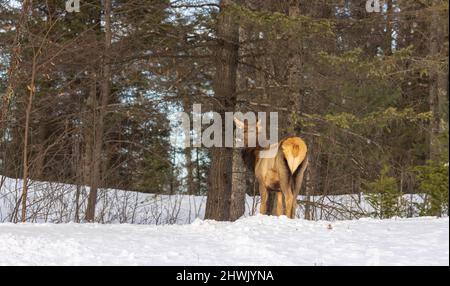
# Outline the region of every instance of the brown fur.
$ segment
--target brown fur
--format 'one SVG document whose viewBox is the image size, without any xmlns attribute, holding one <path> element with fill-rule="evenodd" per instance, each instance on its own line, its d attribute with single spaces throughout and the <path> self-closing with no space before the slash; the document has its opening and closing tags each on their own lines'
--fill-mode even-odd
<svg viewBox="0 0 450 286">
<path fill-rule="evenodd" d="M 277 201 L 275 213 L 276 215 L 284 214 L 290 218 L 294 217 L 297 204 L 296 199 L 299 193 L 307 165 L 307 147 L 304 141 L 298 137 L 289 137 L 276 144 L 274 144 L 264 149 L 260 147 L 252 148 L 244 148 L 242 152 L 243 159 L 249 169 L 253 171 L 258 182 L 261 201 L 260 214 L 267 214 L 268 192 L 270 189 L 281 193 L 277 197 Z M 260 158 L 259 152 L 272 148 L 276 150 L 276 156 L 272 158 Z M 236 126 L 244 129 L 244 142 L 248 142 L 248 125 L 241 122 L 235 119 Z M 256 135 L 257 137 L 259 124 L 256 127 Z M 283 202 L 279 201 L 283 197 Z M 282 209 L 284 204 L 284 212 Z"/>
<path fill-rule="evenodd" d="M 307 151 L 307 147 L 305 143 L 301 138 L 297 137 L 290 137 L 281 142 L 281 146 L 290 170 L 292 174 L 293 174 L 304 159 Z"/>
</svg>

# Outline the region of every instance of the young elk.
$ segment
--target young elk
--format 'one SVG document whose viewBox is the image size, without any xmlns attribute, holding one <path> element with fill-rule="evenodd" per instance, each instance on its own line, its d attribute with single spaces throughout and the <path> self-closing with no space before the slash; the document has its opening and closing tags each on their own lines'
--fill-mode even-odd
<svg viewBox="0 0 450 286">
<path fill-rule="evenodd" d="M 304 141 L 298 137 L 289 137 L 282 140 L 265 148 L 261 147 L 258 141 L 258 134 L 261 129 L 261 125 L 259 119 L 255 126 L 249 126 L 248 122 L 243 122 L 235 118 L 234 120 L 237 127 L 243 131 L 244 139 L 244 148 L 242 152 L 243 159 L 246 164 L 254 173 L 259 185 L 259 191 L 261 198 L 260 214 L 267 214 L 268 195 L 270 190 L 276 192 L 276 215 L 285 215 L 290 218 L 294 218 L 297 205 L 297 197 L 300 191 L 305 171 L 308 163 L 307 158 L 307 147 Z M 262 151 L 273 151 L 274 156 L 268 157 L 264 156 L 260 157 Z M 256 142 L 256 147 L 249 147 L 248 142 Z M 250 141 L 250 138 L 255 140 Z"/>
</svg>

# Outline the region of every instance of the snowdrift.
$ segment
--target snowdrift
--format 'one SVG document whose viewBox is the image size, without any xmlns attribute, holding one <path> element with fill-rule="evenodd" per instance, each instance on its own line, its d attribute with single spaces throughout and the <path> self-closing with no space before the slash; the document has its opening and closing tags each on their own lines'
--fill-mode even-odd
<svg viewBox="0 0 450 286">
<path fill-rule="evenodd" d="M 175 195 L 161 195 L 149 194 L 113 189 L 100 189 L 98 196 L 98 201 L 96 209 L 96 222 L 107 223 L 156 224 L 185 224 L 193 222 L 197 218 L 203 218 L 206 201 L 206 196 L 191 196 L 179 194 Z M 89 187 L 52 182 L 30 181 L 27 204 L 28 222 L 49 222 L 58 223 L 77 222 L 83 219 L 86 206 Z M 363 194 L 355 194 L 353 195 L 318 196 L 310 197 L 313 207 L 313 219 L 330 221 L 356 219 L 368 216 L 373 210 L 366 201 Z M 0 222 L 11 222 L 15 212 L 20 208 L 17 203 L 21 195 L 22 180 L 9 178 L 0 176 Z M 243 216 L 251 216 L 259 212 L 259 196 L 246 196 L 246 210 Z M 422 200 L 421 195 L 405 195 L 404 197 L 410 204 L 410 216 L 418 215 L 414 203 Z M 298 218 L 302 218 L 304 214 L 304 209 L 301 203 L 296 213 Z M 300 201 L 305 200 L 304 196 L 298 196 Z M 79 196 L 77 201 L 77 191 Z"/>
<path fill-rule="evenodd" d="M 449 266 L 449 218 L 417 218 L 384 220 L 366 219 L 329 222 L 321 221 L 291 220 L 285 217 L 256 216 L 242 218 L 234 223 L 196 220 L 190 225 L 167 225 L 163 226 L 149 225 L 114 224 L 17 224 L 5 223 L 0 225 L 0 265 L 445 265 Z"/>
</svg>

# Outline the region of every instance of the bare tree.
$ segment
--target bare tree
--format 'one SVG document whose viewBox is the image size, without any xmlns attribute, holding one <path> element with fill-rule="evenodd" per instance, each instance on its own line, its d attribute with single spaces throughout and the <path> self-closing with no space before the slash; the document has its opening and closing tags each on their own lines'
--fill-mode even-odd
<svg viewBox="0 0 450 286">
<path fill-rule="evenodd" d="M 235 97 L 237 78 L 238 52 L 239 44 L 239 27 L 235 19 L 231 14 L 227 12 L 228 7 L 234 3 L 230 0 L 223 0 L 220 5 L 221 9 L 217 24 L 217 31 L 218 45 L 216 53 L 216 69 L 214 79 L 214 90 L 217 101 L 216 111 L 225 119 L 224 113 L 228 111 L 233 111 L 236 103 Z M 231 148 L 219 147 L 213 147 L 210 152 L 211 160 L 212 161 L 209 176 L 209 186 L 207 202 L 205 214 L 205 218 L 219 220 L 229 220 L 232 189 L 232 165 L 233 151 Z M 223 127 L 226 122 L 222 121 Z"/>
<path fill-rule="evenodd" d="M 110 65 L 110 54 L 112 39 L 111 14 L 111 0 L 104 0 L 103 4 L 104 6 L 104 52 L 102 69 L 100 105 L 98 107 L 98 118 L 95 119 L 94 141 L 94 145 L 92 159 L 91 189 L 90 190 L 85 219 L 90 222 L 94 221 L 95 217 L 95 209 L 97 198 L 97 193 L 101 178 L 100 168 L 102 159 L 102 150 L 103 144 L 106 109 L 110 95 L 111 68 Z"/>
</svg>

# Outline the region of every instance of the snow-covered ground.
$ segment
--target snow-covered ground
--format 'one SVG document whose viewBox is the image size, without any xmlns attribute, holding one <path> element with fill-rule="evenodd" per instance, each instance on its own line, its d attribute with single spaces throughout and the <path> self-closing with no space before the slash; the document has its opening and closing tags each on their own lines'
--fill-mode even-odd
<svg viewBox="0 0 450 286">
<path fill-rule="evenodd" d="M 185 224 L 192 223 L 195 219 L 204 217 L 206 196 L 191 196 L 179 194 L 170 196 L 164 195 L 147 194 L 113 189 L 100 189 L 98 197 L 98 202 L 96 208 L 96 222 L 103 223 L 121 223 L 144 224 Z M 79 208 L 78 219 L 83 219 L 87 201 L 89 187 L 66 184 L 55 182 L 48 182 L 30 181 L 27 203 L 27 222 L 43 222 L 64 223 L 77 221 L 77 204 Z M 373 209 L 362 194 L 348 194 L 344 195 L 312 196 L 310 199 L 311 211 L 313 220 L 347 220 L 370 216 Z M 0 176 L 0 222 L 10 222 L 14 220 L 15 214 L 20 214 L 20 208 L 19 199 L 21 194 L 22 180 L 4 177 Z M 259 211 L 259 196 L 246 196 L 246 210 L 243 216 L 252 216 Z M 416 203 L 423 200 L 422 195 L 404 195 L 404 199 L 408 202 L 408 216 L 418 216 L 418 211 Z M 300 204 L 296 214 L 299 219 L 305 216 L 304 204 Z M 300 201 L 305 200 L 303 196 L 298 196 Z M 77 189 L 79 195 L 77 200 Z"/>
<path fill-rule="evenodd" d="M 334 196 L 324 196 L 310 197 L 313 203 L 313 221 L 302 220 L 304 209 L 298 208 L 297 219 L 291 220 L 284 217 L 255 216 L 259 207 L 259 196 L 247 196 L 245 216 L 235 222 L 219 222 L 203 220 L 206 200 L 205 196 L 167 195 L 145 194 L 127 191 L 110 189 L 100 190 L 96 210 L 96 221 L 104 224 L 76 224 L 77 218 L 83 219 L 89 188 L 60 183 L 32 181 L 29 187 L 27 218 L 28 224 L 8 224 L 20 210 L 19 198 L 23 181 L 0 176 L 0 223 L 0 247 L 0 265 L 449 265 L 449 218 L 417 218 L 382 220 L 359 218 L 369 216 L 372 210 L 362 194 Z M 411 215 L 417 215 L 414 204 L 422 199 L 420 195 L 405 195 L 411 206 Z"/>
<path fill-rule="evenodd" d="M 449 266 L 449 218 L 417 218 L 382 220 L 368 219 L 328 222 L 322 221 L 290 220 L 285 217 L 257 216 L 243 218 L 233 223 L 196 220 L 191 224 L 187 225 L 75 224 L 16 224 L 6 223 L 0 224 L 0 265 L 445 265 Z"/>
</svg>

